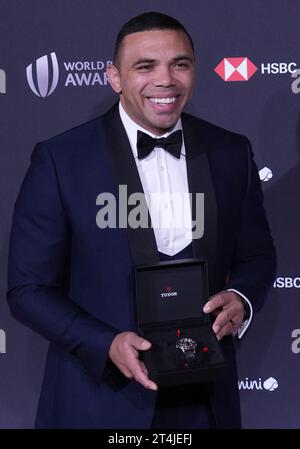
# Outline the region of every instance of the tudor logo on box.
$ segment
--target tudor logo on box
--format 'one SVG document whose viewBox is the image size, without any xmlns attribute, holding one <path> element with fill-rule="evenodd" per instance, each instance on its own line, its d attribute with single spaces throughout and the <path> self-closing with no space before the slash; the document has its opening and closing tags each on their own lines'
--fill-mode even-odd
<svg viewBox="0 0 300 449">
<path fill-rule="evenodd" d="M 231 57 L 227 58 L 224 58 L 214 69 L 217 74 L 225 81 L 248 81 L 254 74 L 257 70 L 257 68 L 251 61 L 251 60 L 246 57 Z"/>
<path fill-rule="evenodd" d="M 162 299 L 166 299 L 170 297 L 174 297 L 177 296 L 177 291 L 173 291 L 173 288 L 169 286 L 168 286 L 164 289 L 165 291 L 160 294 Z"/>
</svg>

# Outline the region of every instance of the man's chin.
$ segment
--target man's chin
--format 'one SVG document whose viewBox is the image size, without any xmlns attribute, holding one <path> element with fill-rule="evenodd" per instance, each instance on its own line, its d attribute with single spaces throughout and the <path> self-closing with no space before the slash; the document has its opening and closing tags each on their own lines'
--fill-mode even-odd
<svg viewBox="0 0 300 449">
<path fill-rule="evenodd" d="M 151 129 L 149 126 L 148 129 L 149 131 L 154 134 L 158 136 L 162 135 L 168 132 L 173 129 L 176 123 L 172 124 L 174 125 L 166 126 L 162 126 L 162 125 L 154 127 L 152 125 Z"/>
<path fill-rule="evenodd" d="M 154 131 L 155 128 L 159 134 L 163 134 L 171 130 L 176 124 L 180 116 L 176 117 L 173 118 L 168 120 L 159 120 L 154 123 L 151 123 L 151 126 Z"/>
</svg>

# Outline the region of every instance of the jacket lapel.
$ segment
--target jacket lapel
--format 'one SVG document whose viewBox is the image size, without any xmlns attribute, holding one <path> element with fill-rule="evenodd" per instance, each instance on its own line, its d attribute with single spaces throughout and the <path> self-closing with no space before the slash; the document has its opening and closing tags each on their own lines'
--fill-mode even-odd
<svg viewBox="0 0 300 449">
<path fill-rule="evenodd" d="M 110 157 L 115 178 L 118 185 L 126 185 L 128 198 L 131 194 L 139 192 L 144 193 L 143 189 L 126 132 L 119 116 L 118 103 L 112 109 L 105 114 L 104 119 L 104 123 L 108 150 Z M 127 226 L 127 234 L 132 254 L 135 264 L 151 264 L 159 261 L 159 257 L 154 232 L 151 225 L 150 215 L 148 211 L 148 228 L 141 228 L 133 229 Z M 128 206 L 128 215 L 135 206 Z"/>
<path fill-rule="evenodd" d="M 209 285 L 212 286 L 214 279 L 216 255 L 217 223 L 218 216 L 214 185 L 213 182 L 208 157 L 209 146 L 205 139 L 207 133 L 205 127 L 205 123 L 187 114 L 182 114 L 182 120 L 186 152 L 186 157 L 189 191 L 192 195 L 192 218 L 196 220 L 196 208 L 195 193 L 204 193 L 204 233 L 202 238 L 193 239 L 193 256 L 206 258 L 208 263 Z"/>
</svg>

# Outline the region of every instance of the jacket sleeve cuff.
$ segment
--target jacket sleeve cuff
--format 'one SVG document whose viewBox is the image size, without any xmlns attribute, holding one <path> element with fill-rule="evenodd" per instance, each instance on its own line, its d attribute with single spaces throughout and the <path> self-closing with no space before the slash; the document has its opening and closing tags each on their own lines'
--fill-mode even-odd
<svg viewBox="0 0 300 449">
<path fill-rule="evenodd" d="M 64 344 L 72 353 L 78 357 L 86 374 L 91 376 L 98 385 L 107 374 L 105 369 L 110 356 L 108 356 L 111 343 L 115 337 L 120 331 L 84 313 L 80 313 L 75 318 L 63 337 Z"/>
<path fill-rule="evenodd" d="M 238 338 L 241 339 L 249 327 L 252 320 L 253 314 L 253 308 L 250 301 L 249 300 L 246 296 L 239 291 L 235 289 L 232 288 L 227 290 L 228 291 L 232 291 L 236 293 L 240 296 L 248 303 L 250 310 L 250 314 L 249 318 L 243 321 L 239 327 L 237 333 Z"/>
</svg>

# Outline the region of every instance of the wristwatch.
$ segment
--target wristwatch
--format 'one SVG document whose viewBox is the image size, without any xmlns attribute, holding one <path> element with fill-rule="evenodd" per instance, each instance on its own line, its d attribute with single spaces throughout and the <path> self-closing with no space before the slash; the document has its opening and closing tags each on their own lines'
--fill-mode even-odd
<svg viewBox="0 0 300 449">
<path fill-rule="evenodd" d="M 186 362 L 190 362 L 195 360 L 195 356 L 197 347 L 197 343 L 194 339 L 186 337 L 182 338 L 181 338 L 176 341 L 176 349 L 179 349 L 183 354 L 186 361 Z"/>
</svg>

